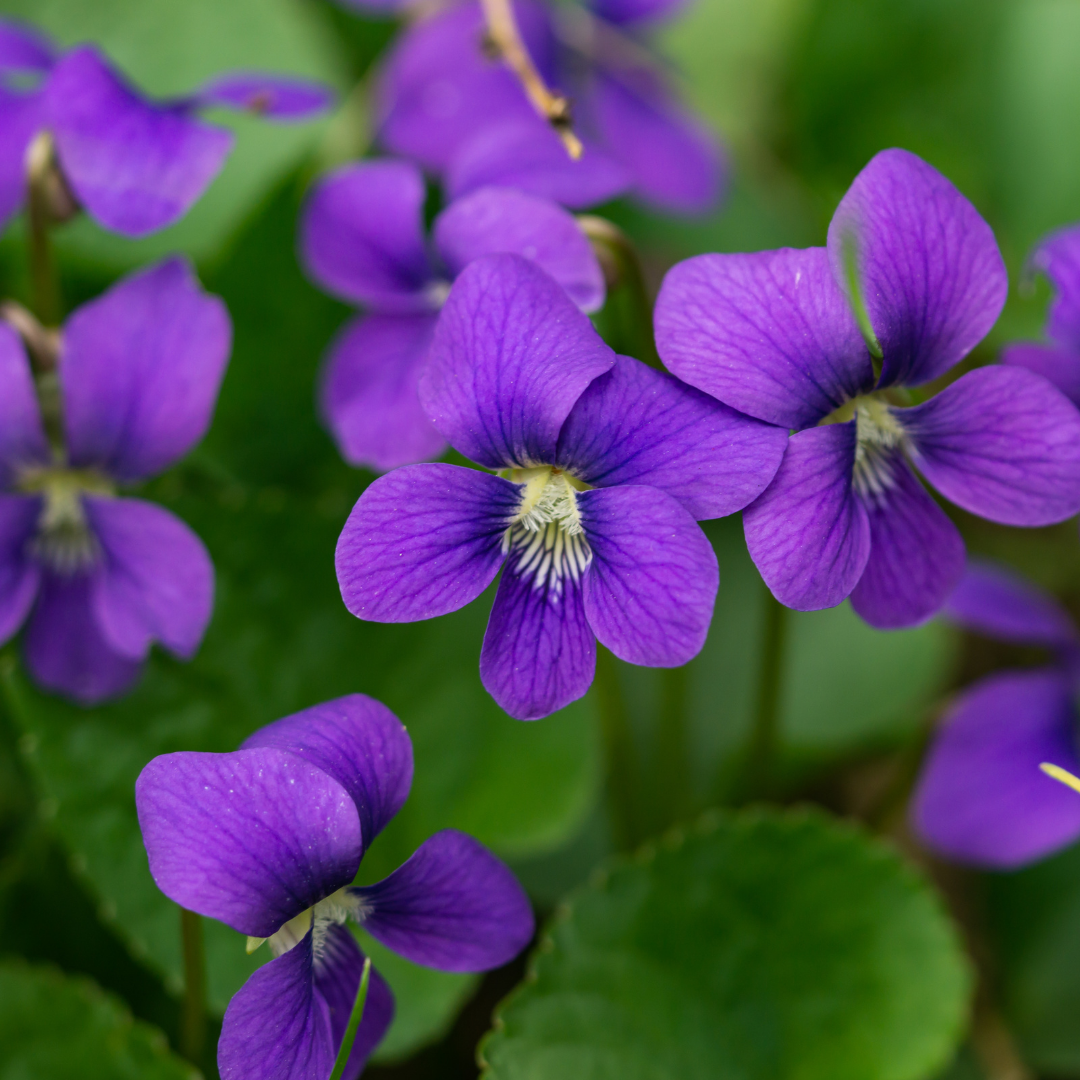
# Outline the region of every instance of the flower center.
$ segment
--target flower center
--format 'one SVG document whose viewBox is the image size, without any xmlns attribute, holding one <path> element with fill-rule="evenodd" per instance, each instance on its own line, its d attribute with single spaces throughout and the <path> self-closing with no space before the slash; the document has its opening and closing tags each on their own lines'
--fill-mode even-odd
<svg viewBox="0 0 1080 1080">
<path fill-rule="evenodd" d="M 331 925 L 342 925 L 350 918 L 362 923 L 365 913 L 362 899 L 346 887 L 339 890 L 288 921 L 268 939 L 248 936 L 247 941 L 247 953 L 251 954 L 267 942 L 275 959 L 291 950 L 313 929 L 312 947 L 316 960 L 320 957 L 327 931 Z"/>
<path fill-rule="evenodd" d="M 588 567 L 592 556 L 584 531 L 576 499 L 576 492 L 588 490 L 590 486 L 555 466 L 540 466 L 531 468 L 509 469 L 504 475 L 522 488 L 521 502 L 504 535 L 503 550 L 515 558 L 514 571 L 532 582 L 534 588 L 541 590 L 550 587 L 556 594 L 561 592 L 563 579 L 568 574 L 576 583 Z"/>
<path fill-rule="evenodd" d="M 879 500 L 894 484 L 893 470 L 897 453 L 903 450 L 907 442 L 906 432 L 886 401 L 875 395 L 866 395 L 851 399 L 821 421 L 821 425 L 855 420 L 857 441 L 853 477 L 854 489 L 865 498 Z"/>
<path fill-rule="evenodd" d="M 93 470 L 79 470 L 60 467 L 33 467 L 25 470 L 18 479 L 16 487 L 22 492 L 42 496 L 42 508 L 30 549 L 31 555 L 57 573 L 68 575 L 84 571 L 96 562 L 101 550 L 87 520 L 83 498 L 84 494 L 113 495 L 115 490 L 106 478 Z"/>
</svg>

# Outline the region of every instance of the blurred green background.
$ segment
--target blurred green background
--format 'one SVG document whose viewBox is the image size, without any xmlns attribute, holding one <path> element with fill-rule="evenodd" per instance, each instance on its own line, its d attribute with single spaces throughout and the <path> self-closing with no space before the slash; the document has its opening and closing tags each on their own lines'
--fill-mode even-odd
<svg viewBox="0 0 1080 1080">
<path fill-rule="evenodd" d="M 240 137 L 229 165 L 185 221 L 143 242 L 122 241 L 78 220 L 57 235 L 68 307 L 94 295 L 124 270 L 175 249 L 192 254 L 206 286 L 227 300 L 236 328 L 235 349 L 210 436 L 186 461 L 144 489 L 194 526 L 212 551 L 219 582 L 214 620 L 198 658 L 187 666 L 155 653 L 137 691 L 112 706 L 86 711 L 37 693 L 21 673 L 14 644 L 0 652 L 0 1078 L 185 1076 L 191 1069 L 177 1055 L 182 978 L 177 911 L 150 881 L 135 817 L 131 785 L 150 756 L 183 748 L 230 751 L 255 727 L 326 698 L 360 689 L 385 701 L 407 722 L 417 752 L 413 796 L 360 870 L 367 881 L 383 876 L 439 827 L 468 829 L 516 867 L 570 965 L 541 959 L 536 987 L 517 996 L 485 1054 L 496 1077 L 602 1076 L 615 1057 L 589 1058 L 589 1039 L 617 1042 L 618 1023 L 583 996 L 589 977 L 622 996 L 619 1017 L 649 1013 L 651 969 L 615 964 L 618 943 L 597 944 L 620 891 L 659 890 L 628 934 L 640 954 L 648 920 L 693 921 L 663 891 L 700 858 L 700 880 L 763 899 L 803 881 L 788 928 L 767 949 L 736 919 L 715 953 L 685 960 L 718 972 L 749 948 L 774 981 L 718 989 L 706 980 L 664 1031 L 679 1053 L 621 1065 L 619 1076 L 719 1076 L 760 1080 L 1080 1077 L 1080 851 L 1071 850 L 1022 873 L 984 876 L 931 866 L 940 902 L 878 847 L 818 818 L 720 818 L 587 885 L 572 912 L 559 904 L 613 853 L 747 799 L 747 738 L 758 700 L 766 598 L 735 519 L 707 524 L 722 567 L 717 613 L 706 648 L 681 676 L 617 666 L 614 699 L 597 691 L 549 720 L 523 725 L 504 716 L 481 689 L 476 666 L 489 597 L 458 614 L 416 626 L 362 625 L 344 611 L 333 575 L 332 550 L 347 512 L 372 476 L 343 465 L 314 415 L 313 389 L 323 349 L 348 312 L 304 281 L 295 261 L 295 218 L 305 190 L 322 170 L 369 150 L 369 70 L 397 27 L 312 0 L 0 0 L 0 13 L 35 21 L 65 44 L 94 39 L 139 84 L 158 95 L 181 92 L 224 68 L 266 68 L 322 78 L 341 92 L 341 108 L 328 120 L 288 128 L 222 116 Z M 706 221 L 665 218 L 624 202 L 602 209 L 637 241 L 653 286 L 671 263 L 694 253 L 822 244 L 833 207 L 856 173 L 878 149 L 903 145 L 945 172 L 993 224 L 1013 281 L 1006 313 L 970 362 L 988 362 L 1006 339 L 1039 335 L 1048 289 L 1023 277 L 1024 256 L 1042 233 L 1080 218 L 1080 0 L 697 0 L 660 38 L 690 101 L 723 136 L 731 153 L 731 194 Z M 846 607 L 791 617 L 783 658 L 779 759 L 768 793 L 779 803 L 814 802 L 912 849 L 903 829 L 903 802 L 927 733 L 953 689 L 994 668 L 1040 658 L 965 638 L 939 623 L 891 635 L 870 631 Z M 473 1053 L 496 1004 L 522 977 L 525 961 L 481 979 L 428 973 L 365 943 L 398 993 L 399 1017 L 367 1076 L 413 1078 L 477 1076 Z M 1075 523 L 1027 533 L 956 516 L 972 549 L 1013 563 L 1080 610 L 1080 562 Z M 210 1002 L 217 1016 L 254 965 L 231 930 L 206 923 Z M 808 955 L 847 965 L 843 979 L 822 973 L 821 1000 L 772 1002 L 770 987 L 798 986 Z M 26 297 L 24 238 L 17 222 L 0 242 L 0 293 Z M 980 972 L 971 1026 L 966 973 L 937 905 L 944 902 L 960 920 Z M 630 765 L 631 817 L 612 819 L 607 767 L 615 751 Z M 812 1029 L 831 1011 L 858 1013 L 861 1038 L 818 1046 Z M 779 1038 L 744 1002 L 759 993 L 802 1053 L 774 1060 L 766 1050 Z M 773 853 L 736 886 L 716 851 Z M 562 1057 L 547 1052 L 573 1022 L 585 1032 Z M 700 1033 L 730 1024 L 726 1058 Z M 582 975 L 583 940 L 607 965 Z M 814 904 L 845 913 L 832 934 Z M 660 956 L 681 955 L 681 940 L 656 943 Z M 212 1077 L 212 1037 L 198 1065 Z M 822 935 L 808 943 L 796 914 Z"/>
</svg>

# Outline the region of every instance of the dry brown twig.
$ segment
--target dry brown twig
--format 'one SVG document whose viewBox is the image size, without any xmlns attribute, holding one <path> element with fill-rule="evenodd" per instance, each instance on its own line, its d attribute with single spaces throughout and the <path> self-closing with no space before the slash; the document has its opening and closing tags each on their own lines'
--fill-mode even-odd
<svg viewBox="0 0 1080 1080">
<path fill-rule="evenodd" d="M 543 80 L 522 40 L 511 5 L 511 0 L 481 0 L 486 21 L 488 38 L 493 48 L 517 76 L 529 100 L 538 113 L 548 122 L 560 137 L 571 159 L 578 160 L 583 153 L 583 146 L 573 130 L 569 102 L 565 96 L 552 91 Z"/>
</svg>

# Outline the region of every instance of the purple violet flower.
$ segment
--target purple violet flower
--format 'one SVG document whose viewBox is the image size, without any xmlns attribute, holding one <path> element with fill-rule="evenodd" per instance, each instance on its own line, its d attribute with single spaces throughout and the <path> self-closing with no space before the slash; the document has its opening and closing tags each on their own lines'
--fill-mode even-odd
<svg viewBox="0 0 1080 1080">
<path fill-rule="evenodd" d="M 424 178 L 412 164 L 385 160 L 346 166 L 319 182 L 308 200 L 301 226 L 301 256 L 310 276 L 339 298 L 366 306 L 367 312 L 348 322 L 330 348 L 320 390 L 321 410 L 345 460 L 380 471 L 440 456 L 447 442 L 429 420 L 419 401 L 418 384 L 440 311 L 454 279 L 469 262 L 484 254 L 515 253 L 532 259 L 562 285 L 583 311 L 592 312 L 604 304 L 604 277 L 593 249 L 572 215 L 553 202 L 509 189 L 485 188 L 458 200 L 438 215 L 432 228 L 433 252 L 428 249 L 423 232 Z"/>
<path fill-rule="evenodd" d="M 1001 357 L 1002 363 L 1024 367 L 1046 377 L 1076 404 L 1080 406 L 1080 225 L 1074 225 L 1051 234 L 1039 244 L 1029 260 L 1031 268 L 1042 271 L 1051 279 L 1056 294 L 1049 310 L 1046 329 L 1051 344 L 1020 342 L 1005 347 Z"/>
<path fill-rule="evenodd" d="M 662 209 L 697 214 L 711 209 L 719 198 L 725 170 L 718 143 L 702 124 L 680 104 L 647 40 L 651 26 L 680 6 L 683 0 L 607 0 L 590 6 L 515 0 L 514 8 L 523 39 L 546 83 L 569 94 L 575 127 L 586 148 L 581 160 L 571 161 L 557 134 L 536 114 L 512 72 L 483 51 L 484 18 L 477 0 L 461 0 L 413 23 L 403 32 L 383 64 L 377 88 L 379 138 L 392 152 L 412 158 L 442 177 L 452 198 L 487 185 L 514 187 L 576 207 L 594 205 L 627 191 Z"/>
<path fill-rule="evenodd" d="M 886 629 L 918 624 L 938 610 L 962 574 L 966 555 L 959 532 L 912 472 L 912 465 L 944 496 L 969 512 L 1009 525 L 1036 526 L 1064 520 L 1080 510 L 1080 412 L 1046 380 L 1014 365 L 973 369 L 923 403 L 911 406 L 904 388 L 924 385 L 950 371 L 991 329 L 1005 300 L 1008 279 L 993 234 L 971 204 L 938 172 L 906 150 L 887 150 L 877 155 L 856 178 L 834 215 L 825 248 L 695 257 L 674 267 L 664 281 L 655 314 L 658 350 L 666 365 L 684 381 L 749 414 L 794 430 L 777 477 L 743 516 L 748 549 L 769 588 L 784 605 L 803 611 L 834 606 L 850 595 L 854 608 L 869 624 Z M 869 347 L 882 360 L 877 370 L 854 312 L 860 313 Z"/>
<path fill-rule="evenodd" d="M 171 259 L 125 278 L 102 296 L 74 311 L 64 328 L 57 371 L 59 409 L 43 418 L 23 343 L 9 325 L 0 322 L 0 642 L 8 640 L 29 617 L 24 643 L 27 666 L 40 684 L 89 704 L 119 693 L 134 681 L 154 639 L 185 660 L 196 651 L 210 617 L 213 599 L 213 567 L 203 544 L 185 524 L 157 505 L 137 499 L 116 497 L 116 487 L 154 477 L 182 456 L 205 434 L 232 343 L 228 314 L 221 301 L 202 292 L 187 262 Z M 49 396 L 49 376 L 43 376 L 40 389 Z"/>
<path fill-rule="evenodd" d="M 507 963 L 527 945 L 534 932 L 534 917 L 527 897 L 509 869 L 476 840 L 451 828 L 434 834 L 392 875 L 372 886 L 352 886 L 365 851 L 406 801 L 412 781 L 413 752 L 407 730 L 387 707 L 365 695 L 355 694 L 303 710 L 257 731 L 234 753 L 178 752 L 157 757 L 144 768 L 136 784 L 137 809 L 152 876 L 163 893 L 185 908 L 221 921 L 249 937 L 249 952 L 267 940 L 275 958 L 250 976 L 226 1009 L 217 1053 L 222 1080 L 326 1080 L 334 1064 L 360 982 L 365 957 L 344 923 L 352 918 L 384 945 L 415 963 L 452 972 L 479 972 Z M 354 1080 L 390 1024 L 395 1006 L 389 987 L 373 969 L 362 1021 L 343 1078 Z"/>
<path fill-rule="evenodd" d="M 51 132 L 65 182 L 80 205 L 103 227 L 135 238 L 173 224 L 196 201 L 221 168 L 234 143 L 232 132 L 200 120 L 198 110 L 216 105 L 251 112 L 277 120 L 301 120 L 327 108 L 332 96 L 326 88 L 306 80 L 243 72 L 220 76 L 190 96 L 165 102 L 151 102 L 122 79 L 94 46 L 84 45 L 62 54 L 38 30 L 0 19 L 0 228 L 20 209 L 26 197 L 26 159 L 29 146 L 38 132 Z"/>
<path fill-rule="evenodd" d="M 627 662 L 649 666 L 679 666 L 698 654 L 708 629 L 718 584 L 717 558 L 695 520 L 728 515 L 749 503 L 769 483 L 783 454 L 786 432 L 738 413 L 670 376 L 612 352 L 559 285 L 534 264 L 513 254 L 476 259 L 456 280 L 439 322 L 420 388 L 421 400 L 433 424 L 456 450 L 498 475 L 445 464 L 414 465 L 391 472 L 372 483 L 355 505 L 339 540 L 335 565 L 345 604 L 356 617 L 379 622 L 409 622 L 442 615 L 475 600 L 503 569 L 480 656 L 481 680 L 500 706 L 520 720 L 543 717 L 584 695 L 593 678 L 596 638 Z"/>
<path fill-rule="evenodd" d="M 929 750 L 912 800 L 911 815 L 914 829 L 933 850 L 960 862 L 996 869 L 1012 869 L 1043 857 L 1080 838 L 1080 805 L 1074 793 L 1039 771 L 1044 761 L 1079 773 L 1077 695 L 1080 686 L 1080 634 L 1070 616 L 1050 597 L 1017 576 L 996 566 L 971 566 L 943 610 L 952 622 L 998 640 L 1051 650 L 1052 663 L 1036 670 L 997 672 L 968 688 L 953 702 Z"/>
</svg>

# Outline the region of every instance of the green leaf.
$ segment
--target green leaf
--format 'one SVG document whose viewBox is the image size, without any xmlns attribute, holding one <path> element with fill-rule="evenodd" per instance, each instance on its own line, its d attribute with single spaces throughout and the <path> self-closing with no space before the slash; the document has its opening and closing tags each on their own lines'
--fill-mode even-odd
<svg viewBox="0 0 1080 1080">
<path fill-rule="evenodd" d="M 314 78 L 343 91 L 347 80 L 341 51 L 314 5 L 292 0 L 118 0 L 2 0 L 0 11 L 39 25 L 66 46 L 87 41 L 96 43 L 135 84 L 153 96 L 185 95 L 222 71 L 241 69 L 268 71 Z M 215 109 L 212 119 L 236 131 L 237 143 L 226 167 L 182 222 L 138 242 L 106 233 L 83 216 L 58 234 L 61 249 L 69 255 L 119 268 L 135 266 L 178 250 L 202 259 L 214 256 L 247 215 L 297 163 L 310 153 L 326 128 L 326 122 L 280 124 Z"/>
<path fill-rule="evenodd" d="M 498 1010 L 495 1030 L 481 1047 L 489 1080 L 609 1080 L 757 1080 L 920 1080 L 947 1064 L 963 1028 L 971 979 L 952 928 L 928 886 L 885 845 L 817 813 L 758 813 L 708 817 L 689 833 L 677 835 L 602 874 L 564 906 L 538 948 L 529 980 Z"/>
<path fill-rule="evenodd" d="M 30 966 L 20 962 L 0 963 L 0 1075 L 11 1080 L 69 1080 L 76 1076 L 83 1080 L 197 1080 L 199 1073 L 194 1067 L 169 1054 L 163 1034 L 146 1024 L 133 1021 L 124 1006 L 87 980 L 63 977 L 56 969 Z"/>
<path fill-rule="evenodd" d="M 479 681 L 478 661 L 490 596 L 446 618 L 399 627 L 361 622 L 346 612 L 335 578 L 332 554 L 344 519 L 369 477 L 345 466 L 314 418 L 313 385 L 320 352 L 340 321 L 342 309 L 319 295 L 298 273 L 291 243 L 297 206 L 287 190 L 237 248 L 216 285 L 236 319 L 236 343 L 213 432 L 193 458 L 145 491 L 188 521 L 208 545 L 218 576 L 214 619 L 197 658 L 186 665 L 155 652 L 136 691 L 107 706 L 86 711 L 36 691 L 10 658 L 0 673 L 10 710 L 27 737 L 22 743 L 47 815 L 105 916 L 135 953 L 180 991 L 179 909 L 158 892 L 149 874 L 135 812 L 133 786 L 141 768 L 156 754 L 180 750 L 231 751 L 255 728 L 320 701 L 360 690 L 385 702 L 402 718 L 412 736 L 416 766 L 412 796 L 363 861 L 361 881 L 377 880 L 397 868 L 433 831 L 452 826 L 468 831 L 502 855 L 525 856 L 556 847 L 577 832 L 596 800 L 600 769 L 591 704 L 583 701 L 536 725 L 513 721 L 496 706 Z M 442 1031 L 469 980 L 389 967 L 386 972 L 398 995 L 398 1017 L 389 1044 L 397 1048 Z M 243 936 L 208 919 L 206 927 L 210 1000 L 219 1011 L 268 952 L 246 956 Z M 411 988 L 427 979 L 415 1004 Z"/>
</svg>

